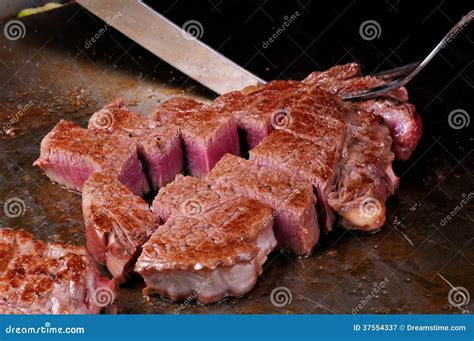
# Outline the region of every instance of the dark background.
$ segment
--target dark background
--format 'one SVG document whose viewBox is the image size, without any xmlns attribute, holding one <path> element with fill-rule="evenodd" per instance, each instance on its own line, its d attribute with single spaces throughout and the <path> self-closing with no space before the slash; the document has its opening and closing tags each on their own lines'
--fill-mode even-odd
<svg viewBox="0 0 474 341">
<path fill-rule="evenodd" d="M 474 112 L 473 23 L 429 64 L 427 68 L 408 85 L 410 99 L 423 119 L 424 134 L 412 158 L 394 165 L 401 180 L 399 190 L 387 201 L 387 221 L 381 232 L 366 236 L 339 228 L 321 238 L 311 257 L 304 259 L 278 252 L 273 254 L 255 288 L 243 297 L 208 306 L 190 304 L 181 313 L 350 313 L 373 290 L 373 284 L 389 279 L 386 289 L 363 308 L 359 313 L 455 313 L 472 312 L 472 300 L 460 308 L 449 304 L 448 297 L 452 286 L 465 288 L 474 296 L 474 199 L 465 205 L 447 225 L 439 223 L 474 189 L 473 122 L 461 129 L 452 129 L 447 116 L 454 110 L 465 110 L 470 121 Z M 26 36 L 13 42 L 0 34 L 0 124 L 16 116 L 25 105 L 32 103 L 21 114 L 12 136 L 0 135 L 0 203 L 16 196 L 25 202 L 26 212 L 15 219 L 0 214 L 0 225 L 29 230 L 40 239 L 65 243 L 84 244 L 83 222 L 80 196 L 53 185 L 32 163 L 38 157 L 40 141 L 62 117 L 84 126 L 92 113 L 115 97 L 123 97 L 132 110 L 146 114 L 160 101 L 177 94 L 209 100 L 216 96 L 111 28 L 89 49 L 84 42 L 94 36 L 105 24 L 74 3 L 60 9 L 25 18 Z M 264 79 L 301 79 L 311 72 L 354 60 L 359 62 L 367 73 L 405 64 L 425 57 L 457 20 L 473 8 L 472 1 L 361 1 L 327 2 L 302 0 L 288 1 L 240 1 L 235 0 L 169 1 L 147 1 L 180 26 L 188 20 L 199 20 L 204 28 L 202 40 Z M 173 313 L 176 306 L 158 298 L 147 301 L 142 296 L 143 283 L 137 279 L 119 288 L 116 304 L 121 313 Z M 273 306 L 269 299 L 271 291 L 281 286 L 289 288 L 294 296 L 291 304 L 281 308 Z M 369 41 L 362 39 L 358 29 L 365 20 L 376 20 L 381 28 L 380 38 Z M 301 14 L 267 49 L 261 46 L 296 10 Z M 0 23 L 1 32 L 8 19 Z"/>
</svg>

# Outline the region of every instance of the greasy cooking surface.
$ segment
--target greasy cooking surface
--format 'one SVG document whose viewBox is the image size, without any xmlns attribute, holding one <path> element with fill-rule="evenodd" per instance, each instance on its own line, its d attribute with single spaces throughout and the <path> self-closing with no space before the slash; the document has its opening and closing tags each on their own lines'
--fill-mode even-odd
<svg viewBox="0 0 474 341">
<path fill-rule="evenodd" d="M 472 192 L 474 188 L 474 158 L 471 128 L 455 130 L 448 123 L 448 114 L 456 108 L 474 113 L 472 96 L 473 63 L 456 71 L 439 59 L 408 88 L 413 101 L 424 119 L 425 133 L 415 153 L 409 161 L 396 164 L 396 173 L 401 177 L 400 188 L 387 202 L 387 222 L 382 232 L 367 237 L 348 231 L 338 230 L 321 239 L 312 257 L 304 258 L 275 253 L 265 265 L 265 269 L 255 288 L 242 298 L 208 306 L 190 304 L 180 313 L 350 313 L 376 288 L 381 288 L 359 312 L 426 313 L 458 313 L 462 311 L 448 304 L 449 286 L 438 273 L 455 286 L 463 286 L 474 295 L 474 232 Z M 86 49 L 83 42 L 93 36 L 104 25 L 73 5 L 53 13 L 42 14 L 26 20 L 26 36 L 13 42 L 0 35 L 0 122 L 11 136 L 0 135 L 0 201 L 6 209 L 0 217 L 1 225 L 19 227 L 32 232 L 40 239 L 81 245 L 85 242 L 80 197 L 53 184 L 32 163 L 38 157 L 40 140 L 62 117 L 86 127 L 89 115 L 118 96 L 124 97 L 131 110 L 143 113 L 151 112 L 159 100 L 178 94 L 211 98 L 208 91 L 200 87 L 112 30 L 107 31 L 94 46 Z M 121 313 L 173 313 L 176 306 L 158 298 L 146 302 L 141 293 L 144 283 L 136 279 L 118 289 L 116 304 Z M 270 294 L 276 287 L 287 287 L 292 293 L 291 305 L 276 307 L 270 302 Z M 345 52 L 329 46 L 321 52 L 321 69 L 336 64 Z M 285 76 L 300 79 L 319 67 L 309 61 L 294 64 Z M 301 52 L 295 51 L 293 57 L 274 75 L 266 75 L 264 67 L 251 69 L 268 78 L 277 77 Z M 383 58 L 374 61 L 368 52 L 365 65 L 378 65 Z M 443 219 L 460 205 L 462 209 L 449 221 Z M 19 212 L 13 210 L 11 202 L 18 203 Z M 332 60 L 323 54 L 334 54 Z M 349 55 L 342 62 L 351 61 Z M 472 301 L 465 309 L 472 309 Z"/>
</svg>

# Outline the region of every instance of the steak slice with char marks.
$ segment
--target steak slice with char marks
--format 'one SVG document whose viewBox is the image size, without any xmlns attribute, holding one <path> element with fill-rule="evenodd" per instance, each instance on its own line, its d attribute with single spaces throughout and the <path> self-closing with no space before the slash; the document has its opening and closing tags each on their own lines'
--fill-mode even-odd
<svg viewBox="0 0 474 341">
<path fill-rule="evenodd" d="M 103 307 L 112 303 L 115 296 L 114 283 L 100 276 L 97 268 L 84 247 L 68 245 L 45 243 L 34 239 L 32 235 L 23 231 L 1 228 L 0 233 L 0 314 L 98 314 Z"/>
<path fill-rule="evenodd" d="M 317 241 L 319 237 L 319 228 L 316 213 L 316 199 L 311 185 L 293 177 L 288 173 L 281 171 L 274 171 L 261 167 L 249 160 L 226 154 L 216 165 L 206 179 L 221 188 L 241 196 L 257 200 L 271 207 L 274 212 L 274 230 L 277 241 L 281 247 L 286 248 L 299 255 L 309 255 Z"/>
<path fill-rule="evenodd" d="M 43 139 L 41 143 L 40 156 L 33 164 L 44 170 L 45 174 L 53 181 L 70 189 L 81 192 L 83 184 L 92 173 L 109 168 L 112 173 L 136 195 L 142 195 L 150 190 L 138 158 L 135 144 L 128 136 L 103 134 L 84 129 L 69 121 L 61 120 L 56 125 Z"/>
<path fill-rule="evenodd" d="M 233 114 L 236 120 L 247 150 L 252 149 L 269 134 L 274 128 L 276 118 L 274 116 L 279 113 L 278 109 L 280 108 L 282 100 L 289 96 L 294 96 L 297 89 L 301 86 L 299 82 L 295 81 L 284 81 L 278 80 L 256 87 L 245 89 L 241 92 L 232 92 L 223 95 L 216 98 L 212 105 L 218 112 L 229 112 Z"/>
<path fill-rule="evenodd" d="M 190 175 L 200 178 L 204 178 L 212 168 L 225 153 L 240 155 L 240 146 L 236 123 L 233 116 L 229 113 L 223 112 L 218 112 L 212 107 L 203 105 L 187 98 L 175 97 L 160 105 L 149 117 L 163 125 L 171 124 L 178 126 L 184 146 Z"/>
<path fill-rule="evenodd" d="M 327 231 L 331 230 L 335 217 L 333 211 L 327 202 L 327 197 L 336 178 L 340 152 L 336 144 L 330 144 L 324 141 L 317 142 L 301 138 L 283 130 L 275 130 L 256 147 L 250 151 L 250 160 L 261 166 L 267 167 L 272 169 L 285 171 L 296 177 L 311 184 L 315 187 L 318 201 L 318 214 L 321 215 L 320 224 Z"/>
<path fill-rule="evenodd" d="M 131 112 L 127 109 L 121 99 L 117 99 L 92 115 L 89 120 L 88 129 L 93 131 L 113 133 L 116 134 L 125 133 L 131 138 L 136 141 L 139 159 L 143 162 L 145 172 L 150 183 L 154 189 L 158 189 L 174 179 L 175 175 L 183 171 L 183 157 L 180 138 L 177 127 L 170 125 L 160 125 L 156 122 L 146 118 L 137 113 Z"/>
<path fill-rule="evenodd" d="M 398 159 L 403 160 L 408 159 L 418 143 L 422 132 L 422 125 L 420 116 L 416 114 L 414 106 L 408 103 L 408 94 L 405 87 L 400 87 L 379 98 L 372 100 L 356 102 L 355 104 L 366 111 L 371 112 L 383 118 L 386 125 L 389 127 L 393 141 L 392 148 Z M 332 93 L 340 95 L 356 91 L 364 90 L 385 84 L 389 81 L 370 76 L 361 77 L 359 64 L 354 63 L 344 65 L 336 66 L 324 72 L 313 72 L 302 82 L 312 87 L 315 86 L 326 90 Z"/>
<path fill-rule="evenodd" d="M 381 118 L 370 113 L 358 110 L 358 106 L 354 106 L 346 111 L 346 119 L 350 132 L 350 138 L 342 153 L 344 157 L 341 171 L 333 191 L 328 195 L 328 202 L 338 213 L 340 217 L 339 223 L 347 228 L 366 231 L 373 231 L 378 229 L 385 223 L 385 202 L 388 196 L 393 193 L 398 184 L 398 179 L 394 173 L 392 167 L 394 155 L 391 151 L 392 142 L 389 130 L 383 123 Z"/>
<path fill-rule="evenodd" d="M 144 200 L 130 192 L 128 188 L 117 181 L 112 175 L 105 172 L 97 172 L 90 176 L 83 186 L 82 201 L 82 206 L 85 224 L 88 250 L 99 262 L 106 265 L 110 272 L 117 281 L 122 282 L 133 267 L 142 246 L 156 229 L 160 222 L 158 217 L 152 213 L 148 205 Z"/>
<path fill-rule="evenodd" d="M 196 298 L 200 302 L 205 304 L 218 301 L 228 296 L 240 296 L 253 288 L 267 256 L 277 245 L 273 231 L 273 217 L 271 209 L 257 201 L 235 196 L 229 193 L 220 192 L 202 180 L 178 175 L 175 181 L 161 189 L 153 204 L 153 209 L 161 214 L 166 223 L 158 228 L 145 245 L 135 267 L 136 271 L 143 276 L 146 284 L 145 294 L 156 293 L 173 301 Z"/>
<path fill-rule="evenodd" d="M 372 100 L 366 101 L 356 104 L 361 108 L 383 118 L 385 123 L 390 130 L 393 140 L 393 148 L 392 148 L 398 159 L 402 160 L 406 160 L 409 158 L 416 147 L 421 137 L 422 131 L 422 122 L 420 116 L 415 113 L 415 107 L 409 103 L 402 103 L 389 99 L 385 99 L 383 100 Z"/>
</svg>

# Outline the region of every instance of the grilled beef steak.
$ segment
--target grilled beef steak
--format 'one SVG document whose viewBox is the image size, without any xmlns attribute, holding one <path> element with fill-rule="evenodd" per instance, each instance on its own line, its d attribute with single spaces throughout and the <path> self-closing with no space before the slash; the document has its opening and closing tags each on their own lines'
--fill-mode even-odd
<svg viewBox="0 0 474 341">
<path fill-rule="evenodd" d="M 276 81 L 220 96 L 209 106 L 187 98 L 175 97 L 161 104 L 147 119 L 127 110 L 120 100 L 111 103 L 91 117 L 88 131 L 63 120 L 42 140 L 40 157 L 37 163 L 53 181 L 78 190 L 90 175 L 95 172 L 84 187 L 84 204 L 89 248 L 99 260 L 106 263 L 116 278 L 121 279 L 131 266 L 142 245 L 153 231 L 151 238 L 145 243 L 135 268 L 145 279 L 148 292 L 156 292 L 173 300 L 196 298 L 205 304 L 227 297 L 241 295 L 252 288 L 268 254 L 276 245 L 275 235 L 281 245 L 300 255 L 308 255 L 318 239 L 318 224 L 327 231 L 331 229 L 338 213 L 340 224 L 347 228 L 365 231 L 378 230 L 385 221 L 385 202 L 399 184 L 391 166 L 394 158 L 405 159 L 410 156 L 421 135 L 421 122 L 411 105 L 405 88 L 394 90 L 382 98 L 354 103 L 342 100 L 338 95 L 383 84 L 387 81 L 373 77 L 361 77 L 359 65 L 352 63 L 313 73 L 303 81 Z M 124 184 L 135 194 L 141 195 L 149 188 L 139 162 L 144 162 L 147 176 L 155 189 L 161 187 L 152 205 L 153 217 L 145 202 L 129 193 Z M 176 175 L 183 167 L 180 144 L 182 142 L 189 172 L 195 178 Z M 249 160 L 238 158 L 239 152 L 239 134 L 249 150 Z M 158 215 L 165 224 L 158 227 Z"/>
<path fill-rule="evenodd" d="M 221 189 L 227 190 L 238 195 L 257 200 L 271 207 L 274 212 L 274 230 L 277 241 L 282 248 L 287 248 L 298 255 L 309 255 L 317 241 L 319 237 L 319 230 L 316 212 L 316 199 L 311 185 L 300 180 L 283 171 L 275 171 L 261 167 L 249 160 L 226 154 L 217 164 L 206 179 Z"/>
<path fill-rule="evenodd" d="M 181 143 L 177 127 L 170 124 L 164 125 L 160 125 L 136 113 L 130 112 L 125 106 L 122 100 L 118 99 L 103 108 L 91 116 L 89 120 L 88 129 L 102 133 L 112 133 L 116 135 L 125 134 L 135 142 L 137 146 L 138 156 L 144 167 L 148 179 L 151 185 L 154 189 L 158 189 L 174 179 L 175 175 L 183 171 L 183 154 L 181 148 Z"/>
<path fill-rule="evenodd" d="M 161 189 L 152 206 L 161 214 L 166 223 L 158 228 L 147 243 L 143 246 L 143 250 L 136 264 L 135 270 L 142 275 L 147 286 L 145 293 L 157 293 L 172 300 L 195 299 L 202 303 L 210 303 L 218 301 L 228 296 L 239 296 L 252 289 L 256 282 L 257 277 L 262 271 L 262 265 L 276 245 L 273 229 L 273 217 L 271 208 L 256 201 L 221 192 L 205 182 L 191 177 L 178 176 L 175 181 Z"/>
<path fill-rule="evenodd" d="M 113 175 L 103 172 L 98 172 L 90 176 L 83 186 L 82 205 L 85 223 L 88 250 L 99 262 L 106 265 L 110 272 L 117 281 L 122 281 L 132 268 L 142 246 L 159 225 L 159 218 L 151 212 L 147 203 L 139 197 L 132 194 L 127 187 L 118 182 Z"/>
<path fill-rule="evenodd" d="M 420 117 L 414 111 L 414 106 L 408 103 L 408 94 L 405 88 L 401 87 L 390 92 L 382 98 L 372 100 L 357 102 L 356 105 L 366 110 L 382 117 L 390 130 L 393 141 L 393 149 L 398 159 L 404 160 L 408 159 L 415 148 L 421 136 L 422 130 L 422 125 Z M 360 66 L 354 63 L 344 65 L 336 66 L 324 72 L 313 72 L 302 82 L 308 85 L 319 87 L 335 94 L 343 94 L 355 91 L 364 90 L 387 83 L 388 80 L 384 80 L 369 76 L 360 77 Z"/>
<path fill-rule="evenodd" d="M 33 164 L 40 167 L 51 180 L 66 187 L 80 192 L 84 183 L 93 172 L 108 169 L 112 171 L 123 184 L 127 185 L 134 194 L 141 195 L 149 191 L 148 183 L 137 156 L 136 146 L 127 135 L 105 135 L 84 129 L 71 122 L 61 120 L 44 138 L 41 143 L 40 158 Z"/>
<path fill-rule="evenodd" d="M 35 239 L 28 233 L 21 231 L 2 228 L 0 232 L 0 314 L 90 314 L 99 313 L 102 308 L 112 303 L 115 295 L 113 282 L 101 277 L 94 263 L 84 248 L 76 246 L 44 243 Z"/>
<path fill-rule="evenodd" d="M 179 127 L 182 140 L 184 145 L 188 168 L 190 174 L 196 177 L 201 178 L 205 177 L 222 156 L 226 153 L 240 155 L 239 141 L 236 123 L 232 115 L 224 112 L 218 112 L 211 107 L 203 105 L 197 102 L 193 103 L 190 99 L 180 97 L 176 97 L 160 105 L 149 117 L 163 125 L 175 125 Z"/>
</svg>

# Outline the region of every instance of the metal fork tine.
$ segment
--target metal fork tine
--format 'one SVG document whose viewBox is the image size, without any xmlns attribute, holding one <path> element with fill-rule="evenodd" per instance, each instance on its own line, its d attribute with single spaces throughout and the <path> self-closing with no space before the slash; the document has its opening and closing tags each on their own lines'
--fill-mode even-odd
<svg viewBox="0 0 474 341">
<path fill-rule="evenodd" d="M 428 55 L 420 62 L 413 63 L 397 68 L 379 73 L 373 75 L 383 79 L 387 79 L 390 81 L 383 85 L 368 89 L 344 94 L 342 99 L 355 101 L 370 99 L 384 94 L 397 88 L 404 86 L 414 78 L 429 62 L 439 51 L 455 38 L 458 33 L 474 19 L 474 10 L 471 10 L 468 14 L 462 17 L 450 30 Z"/>
<path fill-rule="evenodd" d="M 416 61 L 405 65 L 403 66 L 394 68 L 389 70 L 385 70 L 377 73 L 372 74 L 372 76 L 375 76 L 382 79 L 390 79 L 406 75 L 407 74 L 417 67 L 420 63 L 420 61 Z"/>
</svg>

